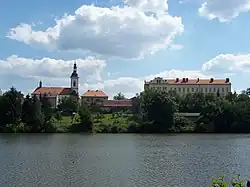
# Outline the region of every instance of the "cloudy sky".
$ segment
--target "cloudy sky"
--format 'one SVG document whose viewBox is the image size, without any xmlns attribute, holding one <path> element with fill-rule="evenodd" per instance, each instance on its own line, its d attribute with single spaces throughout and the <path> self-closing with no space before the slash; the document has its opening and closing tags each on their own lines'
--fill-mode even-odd
<svg viewBox="0 0 250 187">
<path fill-rule="evenodd" d="M 13 85 L 25 93 L 31 92 L 38 84 L 39 80 L 43 81 L 43 86 L 68 86 L 74 60 L 77 60 L 80 78 L 80 94 L 89 89 L 102 89 L 111 96 L 119 92 L 129 96 L 141 91 L 143 87 L 143 82 L 156 76 L 161 76 L 165 78 L 187 77 L 191 78 L 204 77 L 224 78 L 230 77 L 233 89 L 238 91 L 250 87 L 250 0 L 106 0 L 76 0 L 72 1 L 52 0 L 43 0 L 39 1 L 29 0 L 24 1 L 16 0 L 1 0 L 0 7 L 0 88 L 4 91 Z"/>
</svg>

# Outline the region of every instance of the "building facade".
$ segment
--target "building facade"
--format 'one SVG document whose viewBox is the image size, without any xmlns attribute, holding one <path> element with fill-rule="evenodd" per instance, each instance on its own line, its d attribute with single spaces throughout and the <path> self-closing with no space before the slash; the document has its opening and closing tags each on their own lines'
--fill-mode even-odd
<svg viewBox="0 0 250 187">
<path fill-rule="evenodd" d="M 99 90 L 88 90 L 88 91 L 84 93 L 81 97 L 82 104 L 84 104 L 84 103 L 90 106 L 91 105 L 97 105 L 102 106 L 104 102 L 104 101 L 108 100 L 108 97 L 103 91 Z"/>
<path fill-rule="evenodd" d="M 39 86 L 33 91 L 32 95 L 36 95 L 38 99 L 39 98 L 42 97 L 46 97 L 49 101 L 54 109 L 55 109 L 63 98 L 68 97 L 75 94 L 76 95 L 78 95 L 79 83 L 78 81 L 79 79 L 77 71 L 77 66 L 75 61 L 73 68 L 73 71 L 70 77 L 70 87 L 45 87 L 43 86 L 41 81 L 39 82 Z"/>
<path fill-rule="evenodd" d="M 195 79 L 181 78 L 183 79 L 178 78 L 174 79 L 164 79 L 160 77 L 157 77 L 152 80 L 144 82 L 144 89 L 155 89 L 168 92 L 170 91 L 174 91 L 179 94 L 183 94 L 200 92 L 205 94 L 212 93 L 216 94 L 218 93 L 222 96 L 226 96 L 227 94 L 231 92 L 231 83 L 229 79 L 230 78 L 222 79 L 216 79 L 212 78 L 208 79 L 201 79 L 199 78 Z"/>
</svg>

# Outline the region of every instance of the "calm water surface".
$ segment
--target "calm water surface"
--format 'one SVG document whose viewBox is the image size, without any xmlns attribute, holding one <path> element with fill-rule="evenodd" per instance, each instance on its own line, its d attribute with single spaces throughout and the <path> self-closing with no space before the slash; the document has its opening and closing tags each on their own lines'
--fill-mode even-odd
<svg viewBox="0 0 250 187">
<path fill-rule="evenodd" d="M 24 135 L 0 135 L 0 187 L 15 186 L 33 187 L 36 186 L 68 187 L 72 186 L 81 187 L 150 187 L 172 186 L 177 187 L 207 187 L 211 182 L 211 177 L 224 174 L 229 175 L 240 173 L 243 178 L 250 176 L 250 135 L 138 135 L 130 134 L 118 135 L 112 134 L 90 135 L 61 134 L 49 135 Z"/>
</svg>

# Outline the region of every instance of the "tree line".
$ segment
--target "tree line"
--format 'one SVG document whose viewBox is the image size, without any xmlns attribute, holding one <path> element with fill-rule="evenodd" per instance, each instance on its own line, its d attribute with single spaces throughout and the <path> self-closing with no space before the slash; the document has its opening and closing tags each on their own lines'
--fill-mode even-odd
<svg viewBox="0 0 250 187">
<path fill-rule="evenodd" d="M 19 90 L 18 92 L 13 86 L 9 91 L 5 92 L 0 98 L 0 132 L 3 133 L 24 132 L 29 133 L 52 132 L 56 132 L 56 121 L 60 120 L 63 111 L 65 113 L 62 115 L 68 115 L 72 113 L 72 111 L 78 112 L 80 119 L 79 123 L 72 124 L 70 131 L 75 130 L 80 131 L 87 131 L 91 120 L 89 119 L 90 115 L 85 107 L 78 108 L 77 100 L 75 98 L 74 94 L 68 98 L 61 101 L 57 108 L 58 109 L 53 109 L 47 97 L 43 95 L 41 95 L 38 97 L 34 95 L 32 96 L 28 95 L 24 97 L 24 96 Z"/>
<path fill-rule="evenodd" d="M 148 90 L 144 91 L 132 98 L 132 108 L 118 111 L 130 115 L 127 128 L 124 132 L 137 133 L 175 133 L 180 132 L 213 133 L 250 133 L 250 97 L 248 96 L 250 88 L 240 94 L 234 93 L 229 93 L 226 97 L 222 97 L 218 94 L 209 94 L 197 93 L 180 95 L 175 92 L 166 92 L 155 90 Z M 72 114 L 78 115 L 78 120 L 71 124 L 67 131 L 72 132 L 91 132 L 94 124 L 92 119 L 96 116 L 104 115 L 108 112 L 100 106 L 95 106 L 79 105 L 78 97 L 73 95 L 60 101 L 56 109 L 52 108 L 48 99 L 42 96 L 38 97 L 29 95 L 25 96 L 19 91 L 12 87 L 9 91 L 5 92 L 0 98 L 0 132 L 29 132 L 33 133 L 40 132 L 57 132 L 57 125 L 63 115 L 75 117 Z M 180 115 L 180 113 L 199 113 L 200 115 L 194 118 L 187 118 Z M 122 93 L 119 93 L 113 99 L 126 99 Z"/>
<path fill-rule="evenodd" d="M 179 95 L 175 92 L 165 92 L 154 90 L 147 90 L 138 95 L 134 99 L 133 109 L 135 114 L 137 114 L 139 120 L 141 120 L 141 124 L 145 123 L 143 130 L 147 132 L 186 132 L 209 133 L 250 133 L 250 98 L 247 91 L 242 92 L 241 94 L 233 93 L 229 93 L 226 97 L 222 97 L 218 94 L 206 94 L 197 92 L 197 93 L 183 95 Z M 194 119 L 189 119 L 177 114 L 179 113 L 198 113 L 201 115 Z"/>
</svg>

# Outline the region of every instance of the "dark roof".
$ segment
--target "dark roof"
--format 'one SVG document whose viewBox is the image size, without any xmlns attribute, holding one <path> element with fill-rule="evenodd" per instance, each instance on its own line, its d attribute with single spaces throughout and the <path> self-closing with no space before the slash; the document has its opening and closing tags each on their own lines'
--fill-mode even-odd
<svg viewBox="0 0 250 187">
<path fill-rule="evenodd" d="M 74 77 L 78 77 L 78 73 L 75 71 L 73 71 L 70 77 L 70 78 Z"/>
</svg>

